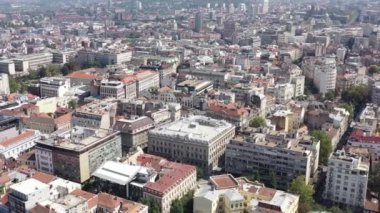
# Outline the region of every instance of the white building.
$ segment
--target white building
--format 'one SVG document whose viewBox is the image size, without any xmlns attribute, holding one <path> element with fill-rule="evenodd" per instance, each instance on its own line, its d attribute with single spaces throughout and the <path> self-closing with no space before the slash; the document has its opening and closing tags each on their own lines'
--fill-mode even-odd
<svg viewBox="0 0 380 213">
<path fill-rule="evenodd" d="M 63 97 L 65 93 L 69 91 L 70 87 L 70 79 L 67 79 L 63 77 L 47 77 L 40 79 L 40 97 Z"/>
<path fill-rule="evenodd" d="M 148 147 L 149 153 L 150 153 L 176 160 L 186 163 L 190 163 L 198 166 L 203 169 L 206 173 L 210 173 L 213 170 L 218 168 L 221 158 L 224 154 L 226 146 L 231 138 L 235 135 L 235 126 L 226 121 L 213 119 L 205 116 L 191 116 L 193 117 L 184 118 L 159 128 L 154 129 L 149 132 Z"/>
<path fill-rule="evenodd" d="M 10 94 L 9 79 L 8 74 L 2 73 L 0 73 L 0 94 L 6 94 L 6 95 Z"/>
<path fill-rule="evenodd" d="M 264 185 L 258 182 L 252 182 L 243 177 L 235 179 L 232 175 L 226 174 L 225 175 L 211 176 L 209 182 L 203 183 L 202 181 L 198 186 L 194 194 L 193 213 L 216 213 L 221 212 L 236 213 L 240 212 L 259 213 L 279 212 L 280 213 L 294 213 L 298 212 L 299 196 L 288 193 L 283 191 L 265 187 Z"/>
<path fill-rule="evenodd" d="M 140 96 L 144 91 L 148 91 L 151 88 L 159 88 L 160 84 L 159 73 L 157 72 L 151 71 L 145 70 L 147 71 L 143 71 L 136 73 L 137 83 L 137 95 Z"/>
<path fill-rule="evenodd" d="M 330 91 L 334 91 L 336 87 L 337 73 L 337 68 L 336 64 L 335 57 L 327 57 L 325 58 L 321 58 L 321 61 L 320 61 L 315 65 L 314 76 L 313 80 L 315 85 L 319 90 L 320 93 L 325 94 L 329 92 Z"/>
<path fill-rule="evenodd" d="M 305 78 L 305 76 L 301 75 L 297 76 L 295 76 L 291 78 L 291 83 L 293 84 L 294 88 L 294 97 L 296 97 L 303 96 L 304 94 Z"/>
<path fill-rule="evenodd" d="M 288 84 L 276 84 L 274 90 L 275 88 L 275 92 L 276 102 L 281 103 L 286 103 L 292 99 L 294 97 L 295 91 L 294 85 L 292 84 L 286 83 Z"/>
<path fill-rule="evenodd" d="M 14 75 L 16 74 L 15 63 L 13 61 L 9 60 L 1 60 L 0 63 L 0 73 L 5 73 L 10 75 Z"/>
<path fill-rule="evenodd" d="M 28 130 L 14 137 L 9 138 L 6 140 L 0 142 L 0 154 L 6 159 L 12 158 L 17 159 L 20 153 L 21 153 L 28 150 L 35 146 L 35 141 L 39 140 L 40 134 L 38 131 L 30 130 Z"/>
<path fill-rule="evenodd" d="M 362 157 L 347 153 L 343 150 L 339 150 L 332 155 L 329 160 L 326 181 L 325 191 L 323 195 L 325 199 L 333 201 L 334 203 L 346 205 L 349 207 L 363 207 L 366 198 L 368 178 L 369 172 L 369 163 L 362 160 Z"/>
<path fill-rule="evenodd" d="M 37 53 L 35 54 L 31 54 L 22 56 L 14 60 L 14 62 L 16 66 L 16 71 L 19 71 L 28 72 L 28 69 L 34 70 L 38 69 L 38 68 L 52 63 L 53 61 L 53 54 L 51 53 Z M 18 67 L 23 68 L 23 70 L 18 69 Z M 24 62 L 27 62 L 27 66 L 26 67 Z M 24 69 L 27 68 L 26 70 Z"/>
<path fill-rule="evenodd" d="M 117 99 L 120 99 L 125 98 L 125 91 L 123 82 L 117 81 L 102 80 L 100 83 L 100 97 L 105 98 L 109 97 L 113 97 Z"/>
<path fill-rule="evenodd" d="M 10 186 L 9 200 L 10 208 L 10 212 L 12 213 L 27 212 L 31 209 L 36 206 L 36 203 L 49 199 L 50 195 L 49 194 L 49 185 L 32 178 L 19 183 Z"/>
</svg>

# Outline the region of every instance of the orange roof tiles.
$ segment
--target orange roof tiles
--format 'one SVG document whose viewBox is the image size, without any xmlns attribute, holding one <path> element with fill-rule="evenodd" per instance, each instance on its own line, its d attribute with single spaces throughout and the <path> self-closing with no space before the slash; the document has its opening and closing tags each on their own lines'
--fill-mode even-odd
<svg viewBox="0 0 380 213">
<path fill-rule="evenodd" d="M 232 176 L 228 174 L 224 175 L 219 175 L 210 177 L 210 180 L 213 185 L 218 189 L 227 189 L 234 188 L 238 186 L 238 182 Z"/>
<path fill-rule="evenodd" d="M 56 179 L 56 177 L 42 172 L 36 172 L 32 177 L 32 178 L 37 180 L 46 184 L 48 184 L 54 180 Z"/>
<path fill-rule="evenodd" d="M 227 174 L 223 175 L 219 175 L 210 177 L 210 180 L 212 184 L 217 188 L 215 189 L 225 189 L 234 188 L 238 187 L 238 183 L 230 174 Z"/>
<path fill-rule="evenodd" d="M 67 114 L 61 116 L 55 119 L 55 123 L 59 125 L 64 124 L 70 123 L 72 118 L 72 114 L 71 113 L 67 113 Z"/>
<path fill-rule="evenodd" d="M 73 191 L 69 194 L 83 198 L 87 200 L 88 207 L 91 209 L 97 205 L 98 201 L 98 196 L 95 194 L 85 191 L 84 191 L 80 189 L 77 189 Z"/>
<path fill-rule="evenodd" d="M 18 142 L 24 140 L 33 136 L 34 135 L 34 131 L 27 130 L 29 131 L 26 131 L 17 136 L 6 140 L 1 142 L 0 143 L 1 146 L 5 146 L 6 147 Z"/>
<path fill-rule="evenodd" d="M 208 102 L 208 108 L 209 110 L 217 113 L 222 113 L 231 116 L 238 117 L 246 115 L 249 113 L 247 109 L 247 108 L 240 107 L 236 104 L 235 103 L 225 104 L 222 102 L 216 100 L 212 100 Z"/>
<path fill-rule="evenodd" d="M 145 154 L 141 154 L 143 155 L 138 156 L 137 161 L 142 165 L 148 167 L 154 168 L 158 172 L 165 173 L 155 182 L 149 182 L 144 186 L 144 190 L 151 190 L 156 192 L 159 196 L 163 196 L 171 189 L 177 185 L 183 180 L 194 172 L 196 172 L 196 167 L 191 165 L 167 161 L 166 159 L 151 155 Z"/>
</svg>

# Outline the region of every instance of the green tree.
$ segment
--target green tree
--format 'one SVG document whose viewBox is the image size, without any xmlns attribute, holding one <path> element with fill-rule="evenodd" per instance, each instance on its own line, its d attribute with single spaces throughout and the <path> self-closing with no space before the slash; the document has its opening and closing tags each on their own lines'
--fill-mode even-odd
<svg viewBox="0 0 380 213">
<path fill-rule="evenodd" d="M 335 98 L 335 91 L 333 90 L 331 90 L 325 94 L 325 99 L 328 100 L 333 101 Z"/>
<path fill-rule="evenodd" d="M 266 126 L 266 122 L 264 118 L 257 116 L 253 118 L 252 118 L 249 123 L 249 126 L 255 128 L 264 127 Z"/>
<path fill-rule="evenodd" d="M 68 103 L 69 110 L 70 109 L 72 109 L 73 110 L 77 108 L 78 107 L 78 103 L 74 100 L 70 100 Z"/>
<path fill-rule="evenodd" d="M 380 71 L 380 67 L 375 65 L 373 66 L 371 66 L 368 70 L 368 74 L 372 75 L 376 73 L 379 73 Z"/>
<path fill-rule="evenodd" d="M 366 85 L 362 84 L 360 85 L 355 85 L 351 87 L 347 90 L 342 92 L 342 93 L 341 97 L 343 101 L 354 106 L 355 110 L 355 112 L 359 111 L 369 100 L 369 87 Z"/>
<path fill-rule="evenodd" d="M 46 68 L 46 73 L 48 77 L 50 77 L 58 75 L 60 72 L 60 67 L 57 65 L 50 64 L 52 65 L 48 65 Z"/>
<path fill-rule="evenodd" d="M 177 199 L 173 201 L 171 205 L 170 213 L 184 213 L 184 208 L 182 203 L 181 200 Z"/>
<path fill-rule="evenodd" d="M 275 172 L 273 171 L 271 171 L 270 176 L 270 184 L 269 182 L 270 187 L 276 189 L 277 187 L 277 177 Z"/>
<path fill-rule="evenodd" d="M 300 196 L 299 205 L 299 212 L 307 212 L 311 211 L 314 205 L 313 195 L 314 191 L 312 187 L 305 182 L 305 177 L 303 176 L 299 176 L 290 183 L 289 191 Z"/>
<path fill-rule="evenodd" d="M 204 178 L 204 170 L 202 168 L 198 167 L 197 168 L 197 178 L 198 180 Z"/>
<path fill-rule="evenodd" d="M 9 77 L 9 82 L 10 92 L 13 93 L 19 92 L 21 88 L 21 84 L 14 78 L 13 77 Z"/>
<path fill-rule="evenodd" d="M 380 193 L 380 165 L 376 165 L 375 167 L 370 173 L 368 181 L 368 187 L 371 191 L 376 193 Z"/>
<path fill-rule="evenodd" d="M 71 71 L 68 64 L 64 64 L 61 69 L 60 71 L 62 75 L 65 75 L 63 76 L 70 74 L 71 72 Z"/>
<path fill-rule="evenodd" d="M 318 94 L 319 90 L 318 89 L 315 85 L 313 81 L 314 80 L 309 79 L 305 79 L 305 94 L 307 95 Z"/>
<path fill-rule="evenodd" d="M 141 203 L 148 206 L 149 208 L 148 213 L 160 213 L 160 208 L 159 204 L 155 201 L 151 199 L 147 198 L 142 198 L 138 201 Z"/>
<path fill-rule="evenodd" d="M 320 164 L 325 165 L 327 165 L 329 157 L 332 151 L 332 147 L 331 140 L 327 134 L 324 131 L 320 130 L 314 130 L 311 134 L 314 138 L 320 141 L 320 145 L 319 160 Z"/>
<path fill-rule="evenodd" d="M 351 104 L 344 103 L 342 107 L 348 111 L 350 115 L 349 116 L 349 120 L 351 121 L 353 119 L 354 115 L 354 106 Z"/>
</svg>

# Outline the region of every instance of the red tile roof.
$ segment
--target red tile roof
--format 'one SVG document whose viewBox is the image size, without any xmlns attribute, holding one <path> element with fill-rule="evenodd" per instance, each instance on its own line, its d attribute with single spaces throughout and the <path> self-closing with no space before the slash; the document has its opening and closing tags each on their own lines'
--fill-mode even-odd
<svg viewBox="0 0 380 213">
<path fill-rule="evenodd" d="M 354 130 L 351 134 L 349 138 L 349 140 L 358 141 L 358 142 L 367 143 L 380 143 L 380 136 L 372 135 L 365 135 L 363 131 L 361 130 Z"/>
<path fill-rule="evenodd" d="M 64 124 L 71 123 L 72 115 L 71 113 L 67 113 L 67 114 L 61 116 L 55 119 L 55 124 L 60 125 Z"/>
<path fill-rule="evenodd" d="M 232 177 L 233 176 L 229 174 L 225 174 L 223 175 L 219 175 L 210 177 L 210 180 L 212 184 L 217 188 L 215 189 L 225 189 L 234 188 L 238 187 L 238 182 Z"/>
<path fill-rule="evenodd" d="M 34 131 L 28 130 L 15 137 L 8 139 L 4 141 L 0 142 L 0 145 L 5 147 L 9 146 L 18 142 L 26 139 L 32 137 L 35 133 Z"/>
<path fill-rule="evenodd" d="M 85 191 L 84 191 L 80 189 L 77 189 L 73 191 L 69 194 L 83 198 L 87 200 L 87 202 L 89 209 L 91 209 L 97 205 L 98 201 L 98 195 Z"/>
<path fill-rule="evenodd" d="M 238 117 L 246 115 L 249 113 L 247 108 L 241 107 L 239 106 L 235 103 L 223 104 L 225 103 L 216 100 L 212 100 L 208 102 L 208 109 L 216 113 L 221 113 L 229 116 Z"/>
<path fill-rule="evenodd" d="M 158 173 L 159 172 L 164 174 L 155 182 L 149 182 L 144 186 L 144 190 L 156 192 L 158 196 L 163 196 L 170 190 L 174 187 L 182 182 L 185 178 L 189 176 L 194 172 L 196 172 L 196 167 L 191 165 L 167 161 L 166 159 L 151 155 L 143 154 L 139 156 L 137 160 L 141 165 L 155 169 Z"/>
<path fill-rule="evenodd" d="M 48 184 L 55 180 L 56 178 L 57 177 L 41 172 L 36 172 L 32 177 L 32 178 L 37 180 L 46 184 Z"/>
</svg>

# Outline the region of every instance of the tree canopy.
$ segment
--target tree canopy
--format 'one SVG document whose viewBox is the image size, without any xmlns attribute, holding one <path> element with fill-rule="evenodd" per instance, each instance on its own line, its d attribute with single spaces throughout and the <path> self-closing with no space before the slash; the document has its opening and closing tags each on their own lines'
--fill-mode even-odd
<svg viewBox="0 0 380 213">
<path fill-rule="evenodd" d="M 171 206 L 170 213 L 181 213 L 185 212 L 183 210 L 183 205 L 181 201 L 182 200 L 177 199 L 173 201 Z"/>
<path fill-rule="evenodd" d="M 327 134 L 324 131 L 320 130 L 315 130 L 311 133 L 311 137 L 312 136 L 320 141 L 320 145 L 319 160 L 319 164 L 326 165 L 327 165 L 329 157 L 332 151 L 332 147 L 331 140 Z"/>
<path fill-rule="evenodd" d="M 266 126 L 266 122 L 264 118 L 257 116 L 253 118 L 252 118 L 249 123 L 249 126 L 255 128 L 264 127 Z"/>
<path fill-rule="evenodd" d="M 380 67 L 375 65 L 376 66 L 371 66 L 368 70 L 368 74 L 372 75 L 376 73 L 379 73 L 380 71 Z"/>
<path fill-rule="evenodd" d="M 305 177 L 303 176 L 299 176 L 290 183 L 289 191 L 300 196 L 299 205 L 299 211 L 302 212 L 307 212 L 311 211 L 314 204 L 313 195 L 314 191 L 312 187 L 305 182 Z"/>
<path fill-rule="evenodd" d="M 342 94 L 341 96 L 343 101 L 354 106 L 355 110 L 356 111 L 358 111 L 368 102 L 369 98 L 369 87 L 366 85 L 363 84 L 359 85 L 355 85 L 351 87 L 347 90 L 342 92 Z"/>
</svg>

